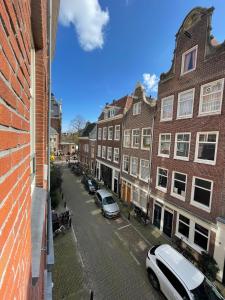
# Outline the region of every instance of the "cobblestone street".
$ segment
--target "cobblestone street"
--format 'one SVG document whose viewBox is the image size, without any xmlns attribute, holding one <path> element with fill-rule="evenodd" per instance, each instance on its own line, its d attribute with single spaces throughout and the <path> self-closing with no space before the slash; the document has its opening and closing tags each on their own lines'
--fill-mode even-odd
<svg viewBox="0 0 225 300">
<path fill-rule="evenodd" d="M 73 230 L 64 236 L 56 237 L 55 242 L 56 268 L 53 278 L 58 290 L 54 290 L 54 299 L 90 299 L 90 291 L 94 291 L 94 299 L 163 299 L 163 297 L 153 290 L 148 281 L 145 268 L 145 259 L 147 251 L 151 245 L 146 239 L 139 234 L 132 225 L 122 218 L 114 220 L 110 220 L 103 218 L 100 210 L 94 202 L 94 198 L 86 192 L 80 182 L 80 178 L 73 175 L 68 168 L 63 168 L 63 194 L 68 206 L 73 212 Z M 63 273 L 61 276 L 57 271 L 57 265 L 61 268 L 60 264 L 64 264 Z"/>
</svg>

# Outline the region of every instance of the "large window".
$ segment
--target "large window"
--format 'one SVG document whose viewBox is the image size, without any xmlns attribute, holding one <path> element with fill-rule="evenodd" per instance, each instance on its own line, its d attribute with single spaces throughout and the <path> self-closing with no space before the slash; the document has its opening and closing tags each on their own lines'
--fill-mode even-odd
<svg viewBox="0 0 225 300">
<path fill-rule="evenodd" d="M 190 224 L 190 219 L 189 219 L 186 217 L 180 214 L 179 217 L 178 228 L 178 232 L 187 238 L 189 238 Z"/>
<path fill-rule="evenodd" d="M 108 140 L 112 140 L 113 138 L 113 126 L 109 126 L 111 127 L 108 127 Z"/>
<path fill-rule="evenodd" d="M 135 103 L 133 106 L 133 115 L 137 115 L 141 113 L 141 102 L 137 102 L 139 103 Z"/>
<path fill-rule="evenodd" d="M 124 142 L 123 146 L 126 148 L 129 148 L 130 146 L 130 130 L 124 130 Z"/>
<path fill-rule="evenodd" d="M 112 147 L 108 147 L 107 150 L 107 160 L 110 160 L 111 162 L 112 158 Z"/>
<path fill-rule="evenodd" d="M 116 163 L 119 163 L 119 148 L 114 148 L 114 157 L 113 161 Z"/>
<path fill-rule="evenodd" d="M 130 164 L 130 174 L 133 176 L 137 177 L 138 171 L 138 158 L 134 157 L 131 157 Z"/>
<path fill-rule="evenodd" d="M 171 138 L 171 134 L 160 134 L 159 137 L 159 144 L 158 155 L 162 156 L 169 157 L 170 153 Z"/>
<path fill-rule="evenodd" d="M 139 190 L 136 186 L 132 186 L 132 201 L 138 203 L 139 203 Z"/>
<path fill-rule="evenodd" d="M 132 148 L 139 148 L 140 138 L 140 130 L 138 129 L 133 129 L 132 132 Z"/>
<path fill-rule="evenodd" d="M 178 133 L 176 134 L 175 143 L 174 158 L 178 159 L 187 160 L 189 159 L 189 152 L 190 146 L 191 134 L 189 133 Z"/>
<path fill-rule="evenodd" d="M 102 128 L 98 128 L 98 140 L 101 140 L 102 138 Z"/>
<path fill-rule="evenodd" d="M 156 182 L 157 180 L 156 187 L 159 189 L 165 192 L 167 190 L 168 174 L 168 170 L 163 168 L 159 168 L 158 166 L 157 171 L 157 177 Z"/>
<path fill-rule="evenodd" d="M 97 153 L 98 157 L 101 157 L 101 145 L 98 145 L 98 152 Z"/>
<path fill-rule="evenodd" d="M 182 62 L 181 71 L 181 75 L 188 73 L 196 69 L 197 55 L 197 46 L 196 46 L 186 51 L 182 56 Z"/>
<path fill-rule="evenodd" d="M 207 229 L 196 223 L 195 222 L 194 239 L 194 243 L 203 249 L 207 251 L 208 247 L 208 245 L 209 231 Z"/>
<path fill-rule="evenodd" d="M 168 96 L 170 97 L 163 98 L 161 101 L 161 121 L 167 121 L 172 120 L 173 116 L 173 106 L 174 96 Z"/>
<path fill-rule="evenodd" d="M 211 200 L 212 194 L 213 182 L 205 179 L 194 177 L 193 178 L 192 197 L 191 201 L 192 205 L 199 207 L 208 211 L 210 210 Z"/>
<path fill-rule="evenodd" d="M 187 175 L 182 173 L 174 172 L 173 171 L 173 176 L 171 189 L 171 193 L 173 196 L 182 200 L 185 200 L 186 189 L 187 179 Z"/>
<path fill-rule="evenodd" d="M 201 86 L 201 92 L 199 108 L 199 115 L 217 114 L 221 112 L 224 84 L 224 78 L 219 80 L 205 84 L 206 85 Z"/>
<path fill-rule="evenodd" d="M 187 118 L 192 117 L 193 110 L 194 96 L 194 89 L 190 89 L 192 90 L 185 91 L 181 93 L 178 94 L 178 101 L 177 114 L 177 118 Z"/>
<path fill-rule="evenodd" d="M 145 208 L 146 209 L 147 208 L 147 204 L 148 196 L 147 192 L 146 192 L 142 190 L 140 190 L 140 203 L 141 207 Z"/>
<path fill-rule="evenodd" d="M 144 149 L 148 149 L 150 148 L 151 140 L 151 128 L 143 128 L 142 131 L 142 137 L 141 148 Z"/>
<path fill-rule="evenodd" d="M 102 146 L 102 158 L 104 158 L 105 160 L 106 156 L 106 146 Z"/>
<path fill-rule="evenodd" d="M 107 138 L 107 127 L 104 127 L 103 130 L 103 140 L 106 140 Z"/>
<path fill-rule="evenodd" d="M 130 172 L 129 171 L 129 156 L 128 155 L 124 155 L 123 158 L 123 171 L 126 173 Z"/>
<path fill-rule="evenodd" d="M 114 136 L 114 140 L 120 140 L 120 125 L 116 125 L 115 128 Z"/>
<path fill-rule="evenodd" d="M 95 147 L 93 146 L 91 146 L 91 158 L 94 158 L 95 156 Z M 98 155 L 101 156 L 101 155 L 102 154 Z M 100 152 L 101 152 L 101 151 L 100 150 Z"/>
<path fill-rule="evenodd" d="M 149 164 L 149 160 L 147 160 L 141 159 L 140 162 L 140 179 L 141 179 L 146 182 L 148 182 L 148 181 L 150 177 L 150 171 Z"/>
<path fill-rule="evenodd" d="M 215 164 L 216 160 L 216 156 L 218 139 L 218 132 L 206 132 L 202 133 L 197 133 L 196 144 L 195 161 L 210 164 Z"/>
</svg>

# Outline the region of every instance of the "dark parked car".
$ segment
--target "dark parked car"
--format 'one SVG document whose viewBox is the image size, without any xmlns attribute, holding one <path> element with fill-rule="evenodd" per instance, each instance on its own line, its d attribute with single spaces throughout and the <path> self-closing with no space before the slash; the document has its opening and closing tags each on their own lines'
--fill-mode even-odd
<svg viewBox="0 0 225 300">
<path fill-rule="evenodd" d="M 77 164 L 75 164 L 71 169 L 72 171 L 75 175 L 80 176 L 83 174 L 83 170 L 81 166 Z"/>
<path fill-rule="evenodd" d="M 81 180 L 81 181 L 84 185 L 85 189 L 90 193 L 95 193 L 96 191 L 97 189 L 98 191 L 98 185 L 96 181 L 86 175 L 83 175 L 82 179 Z"/>
</svg>

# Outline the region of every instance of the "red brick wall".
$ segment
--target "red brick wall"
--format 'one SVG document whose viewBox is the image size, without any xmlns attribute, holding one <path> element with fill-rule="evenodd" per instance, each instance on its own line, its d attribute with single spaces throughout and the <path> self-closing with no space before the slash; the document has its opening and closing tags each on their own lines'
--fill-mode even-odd
<svg viewBox="0 0 225 300">
<path fill-rule="evenodd" d="M 2 0 L 0 4 L 0 123 L 0 254 L 0 299 L 28 299 L 32 299 L 31 274 L 31 193 L 30 170 L 30 135 L 29 131 L 30 105 L 30 68 L 31 58 L 30 54 L 31 46 L 31 9 L 29 0 L 18 1 Z M 37 132 L 37 183 L 39 187 L 47 186 L 43 178 L 43 164 L 47 162 L 47 115 L 48 111 L 47 90 L 47 82 L 46 11 L 46 0 L 40 1 L 43 9 L 42 24 L 45 28 L 43 37 L 45 50 L 36 52 L 36 70 Z M 39 293 L 43 294 L 43 283 L 37 285 L 36 289 L 39 289 Z"/>
</svg>

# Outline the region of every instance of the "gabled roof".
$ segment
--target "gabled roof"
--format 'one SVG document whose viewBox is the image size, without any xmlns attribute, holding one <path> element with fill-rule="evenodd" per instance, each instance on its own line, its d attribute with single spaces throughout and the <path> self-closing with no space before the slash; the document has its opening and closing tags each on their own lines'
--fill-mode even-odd
<svg viewBox="0 0 225 300">
<path fill-rule="evenodd" d="M 96 125 L 96 123 L 92 123 L 88 122 L 87 123 L 84 129 L 81 131 L 80 136 L 81 137 L 89 137 L 89 135 Z"/>
</svg>

